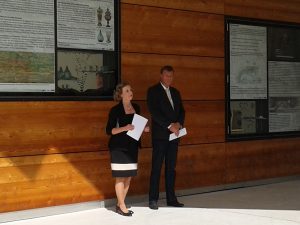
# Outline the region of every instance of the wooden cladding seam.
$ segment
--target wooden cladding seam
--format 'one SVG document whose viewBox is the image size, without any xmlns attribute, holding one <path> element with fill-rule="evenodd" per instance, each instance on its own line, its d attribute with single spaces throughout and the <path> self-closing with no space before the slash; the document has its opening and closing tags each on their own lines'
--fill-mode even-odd
<svg viewBox="0 0 300 225">
<path fill-rule="evenodd" d="M 121 0 L 121 3 L 134 4 L 145 6 L 149 6 L 165 8 L 181 10 L 187 10 L 192 11 L 205 12 L 215 14 L 224 14 L 224 1 L 222 0 L 187 0 L 172 0 L 172 2 L 168 1 L 154 0 Z"/>
</svg>

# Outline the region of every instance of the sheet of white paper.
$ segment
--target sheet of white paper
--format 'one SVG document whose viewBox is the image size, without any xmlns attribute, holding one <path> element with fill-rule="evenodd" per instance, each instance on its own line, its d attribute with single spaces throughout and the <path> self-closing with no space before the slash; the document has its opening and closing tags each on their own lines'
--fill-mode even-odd
<svg viewBox="0 0 300 225">
<path fill-rule="evenodd" d="M 133 121 L 132 120 L 132 125 L 134 125 L 134 129 L 127 132 L 127 136 L 128 135 L 138 141 L 147 123 L 148 119 L 145 118 L 137 114 L 134 114 Z"/>
<path fill-rule="evenodd" d="M 170 141 L 183 136 L 187 134 L 186 128 L 183 128 L 179 130 L 179 135 L 177 136 L 176 137 L 175 133 L 170 134 L 169 138 L 169 142 Z"/>
</svg>

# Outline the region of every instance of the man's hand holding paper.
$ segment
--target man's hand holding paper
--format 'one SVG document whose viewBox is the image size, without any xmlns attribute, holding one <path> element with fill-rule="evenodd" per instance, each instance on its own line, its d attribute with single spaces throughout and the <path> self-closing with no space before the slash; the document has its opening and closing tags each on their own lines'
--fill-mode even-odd
<svg viewBox="0 0 300 225">
<path fill-rule="evenodd" d="M 183 136 L 187 134 L 186 128 L 183 128 L 178 131 L 178 135 L 175 133 L 170 134 L 169 139 L 169 141 L 171 141 L 178 138 Z"/>
</svg>

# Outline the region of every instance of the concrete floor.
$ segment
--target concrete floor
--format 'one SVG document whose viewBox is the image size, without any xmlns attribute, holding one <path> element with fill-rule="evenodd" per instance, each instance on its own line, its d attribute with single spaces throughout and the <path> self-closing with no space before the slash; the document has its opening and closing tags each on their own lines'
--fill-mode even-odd
<svg viewBox="0 0 300 225">
<path fill-rule="evenodd" d="M 164 200 L 159 201 L 159 210 L 150 210 L 147 206 L 147 202 L 138 203 L 131 206 L 131 210 L 135 212 L 132 217 L 124 217 L 115 213 L 113 208 L 99 208 L 64 214 L 24 220 L 4 223 L 6 225 L 97 225 L 123 225 L 127 223 L 131 225 L 159 225 L 163 224 L 180 225 L 300 225 L 300 180 L 285 181 L 286 182 L 243 188 L 200 194 L 182 196 L 178 199 L 185 204 L 185 208 L 177 208 L 167 207 Z"/>
</svg>

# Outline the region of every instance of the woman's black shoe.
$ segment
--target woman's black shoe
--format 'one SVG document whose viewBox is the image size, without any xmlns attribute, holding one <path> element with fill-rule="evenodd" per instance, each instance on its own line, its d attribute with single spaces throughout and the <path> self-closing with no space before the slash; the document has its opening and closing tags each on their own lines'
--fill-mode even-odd
<svg viewBox="0 0 300 225">
<path fill-rule="evenodd" d="M 122 211 L 120 207 L 118 206 L 116 206 L 116 212 L 121 215 L 124 216 L 132 216 L 133 212 L 132 210 L 131 212 L 131 210 L 126 213 Z"/>
</svg>

